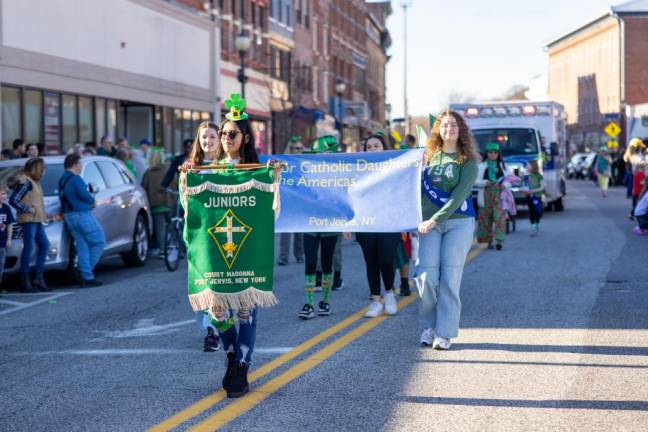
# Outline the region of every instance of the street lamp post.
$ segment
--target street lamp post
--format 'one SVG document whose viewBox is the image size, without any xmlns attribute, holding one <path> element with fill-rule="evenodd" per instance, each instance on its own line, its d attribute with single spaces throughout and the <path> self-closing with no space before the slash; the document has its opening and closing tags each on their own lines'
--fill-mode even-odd
<svg viewBox="0 0 648 432">
<path fill-rule="evenodd" d="M 241 85 L 241 97 L 245 100 L 245 84 L 247 80 L 245 73 L 245 53 L 249 50 L 251 43 L 251 39 L 249 36 L 245 35 L 243 31 L 241 31 L 235 40 L 235 45 L 236 49 L 239 53 L 240 59 L 240 67 L 238 71 L 237 78 Z"/>
<path fill-rule="evenodd" d="M 343 120 L 344 116 L 342 98 L 346 90 L 346 84 L 339 80 L 335 86 L 335 90 L 338 96 L 338 102 L 339 120 L 338 118 L 339 126 L 339 134 L 340 136 L 339 139 L 341 145 L 343 141 Z"/>
</svg>

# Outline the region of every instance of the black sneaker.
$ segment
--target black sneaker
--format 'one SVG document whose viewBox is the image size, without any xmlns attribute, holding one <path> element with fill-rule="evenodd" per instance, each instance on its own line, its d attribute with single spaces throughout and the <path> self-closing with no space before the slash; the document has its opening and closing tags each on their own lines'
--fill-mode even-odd
<svg viewBox="0 0 648 432">
<path fill-rule="evenodd" d="M 243 396 L 249 392 L 249 384 L 247 376 L 249 365 L 245 363 L 234 362 L 229 387 L 226 391 L 229 398 L 238 398 Z"/>
<path fill-rule="evenodd" d="M 342 290 L 344 287 L 344 282 L 339 273 L 335 273 L 332 288 L 333 292 L 334 291 Z"/>
<path fill-rule="evenodd" d="M 281 266 L 286 266 L 288 263 L 288 261 L 284 259 L 280 259 L 278 262 L 278 265 Z"/>
<path fill-rule="evenodd" d="M 399 292 L 399 296 L 406 297 L 411 295 L 411 291 L 409 286 L 403 286 L 401 285 Z"/>
<path fill-rule="evenodd" d="M 211 327 L 208 327 L 207 333 L 208 333 L 204 340 L 204 352 L 213 352 L 219 350 L 221 346 L 219 337 L 216 335 Z"/>
<path fill-rule="evenodd" d="M 95 278 L 90 280 L 81 279 L 80 286 L 81 288 L 90 287 L 96 287 L 101 286 L 104 284 L 99 280 Z"/>
<path fill-rule="evenodd" d="M 313 306 L 307 303 L 303 306 L 303 307 L 299 314 L 299 318 L 304 319 L 302 320 L 307 320 L 315 317 L 315 311 Z"/>
<path fill-rule="evenodd" d="M 234 369 L 236 354 L 233 352 L 228 352 L 226 359 L 226 371 L 222 380 L 222 386 L 224 390 L 229 391 L 231 384 L 232 377 Z"/>
<path fill-rule="evenodd" d="M 297 263 L 300 264 L 304 263 L 304 258 L 300 257 L 297 257 L 296 260 Z"/>
<path fill-rule="evenodd" d="M 501 249 L 502 251 L 503 245 L 503 244 L 498 242 L 496 245 L 496 250 L 500 251 Z"/>
<path fill-rule="evenodd" d="M 324 301 L 320 301 L 318 305 L 318 315 L 321 316 L 329 316 L 331 313 L 331 308 L 330 304 Z"/>
</svg>

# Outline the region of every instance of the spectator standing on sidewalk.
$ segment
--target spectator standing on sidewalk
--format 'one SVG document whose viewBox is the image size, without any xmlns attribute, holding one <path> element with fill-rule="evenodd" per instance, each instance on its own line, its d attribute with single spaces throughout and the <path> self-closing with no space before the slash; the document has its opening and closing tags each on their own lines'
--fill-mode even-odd
<svg viewBox="0 0 648 432">
<path fill-rule="evenodd" d="M 26 150 L 26 146 L 24 141 L 21 139 L 15 139 L 13 142 L 13 147 L 12 145 L 13 150 L 12 152 L 11 159 L 17 159 L 25 157 Z"/>
<path fill-rule="evenodd" d="M 80 274 L 80 287 L 101 286 L 102 282 L 96 279 L 93 272 L 95 267 L 102 255 L 106 241 L 104 231 L 92 212 L 95 202 L 95 197 L 88 191 L 88 186 L 81 176 L 82 164 L 80 155 L 72 154 L 65 157 L 64 162 L 65 171 L 59 181 L 59 196 L 65 223 L 73 238 L 78 261 L 78 270 Z"/>
<path fill-rule="evenodd" d="M 39 156 L 39 149 L 38 144 L 34 143 L 31 143 L 27 145 L 26 150 L 26 157 L 29 158 L 34 158 Z"/>
<path fill-rule="evenodd" d="M 372 300 L 364 317 L 374 318 L 382 315 L 383 311 L 389 315 L 395 315 L 397 311 L 397 301 L 394 292 L 395 266 L 395 254 L 401 238 L 401 233 L 385 233 L 357 232 L 356 238 L 361 247 L 366 266 L 366 274 Z M 373 134 L 364 141 L 364 152 L 378 152 L 386 149 L 386 142 L 382 136 Z M 381 276 L 386 293 L 381 298 Z"/>
<path fill-rule="evenodd" d="M 115 158 L 123 162 L 129 171 L 133 176 L 133 177 L 137 179 L 137 172 L 134 165 L 133 160 L 133 153 L 132 149 L 128 148 L 119 148 L 118 147 Z"/>
<path fill-rule="evenodd" d="M 133 151 L 133 164 L 135 169 L 137 181 L 138 184 L 141 184 L 144 174 L 147 170 L 149 166 L 149 154 L 151 147 L 151 142 L 147 139 L 142 139 L 139 144 L 138 148 Z"/>
<path fill-rule="evenodd" d="M 100 146 L 97 150 L 97 155 L 102 156 L 115 157 L 117 152 L 114 146 L 110 137 L 106 135 L 101 138 L 100 142 Z"/>
<path fill-rule="evenodd" d="M 177 180 L 177 176 L 180 168 L 185 162 L 189 156 L 194 142 L 190 139 L 186 139 L 183 143 L 183 153 L 179 155 L 175 156 L 168 169 L 161 183 L 161 189 L 163 190 L 169 188 L 172 183 Z"/>
<path fill-rule="evenodd" d="M 303 233 L 280 233 L 280 243 L 278 265 L 283 266 L 288 264 L 289 260 L 291 237 L 293 238 L 293 254 L 297 263 L 304 263 Z M 293 136 L 289 142 L 285 154 L 302 154 L 305 148 L 300 136 Z"/>
<path fill-rule="evenodd" d="M 472 243 L 475 223 L 471 196 L 473 184 L 477 178 L 479 156 L 476 150 L 473 136 L 463 117 L 453 111 L 447 111 L 440 115 L 435 122 L 428 141 L 423 166 L 422 207 L 423 222 L 417 227 L 420 234 L 418 275 L 414 280 L 421 298 L 419 318 L 423 331 L 420 338 L 421 345 L 431 345 L 436 349 L 448 350 L 451 345 L 451 339 L 458 335 L 461 310 L 460 287 L 465 262 Z"/>
<path fill-rule="evenodd" d="M 23 250 L 21 256 L 21 274 L 22 288 L 24 292 L 51 291 L 45 281 L 43 272 L 50 243 L 43 225 L 48 219 L 45 208 L 43 192 L 40 180 L 43 176 L 46 169 L 45 161 L 41 158 L 33 158 L 26 162 L 22 173 L 18 174 L 16 178 L 17 184 L 9 200 L 11 206 L 17 210 L 17 222 L 21 225 L 23 236 Z M 31 256 L 35 246 L 39 247 L 36 258 L 35 275 L 33 285 L 30 276 L 30 268 Z"/>
<path fill-rule="evenodd" d="M 601 146 L 599 152 L 598 156 L 596 159 L 596 168 L 595 166 L 598 182 L 598 184 L 601 191 L 602 197 L 606 197 L 609 185 L 610 179 L 612 175 L 612 163 L 607 146 Z"/>
<path fill-rule="evenodd" d="M 13 214 L 9 206 L 6 202 L 7 198 L 8 189 L 6 185 L 0 183 L 0 283 L 2 282 L 5 263 L 7 250 L 11 246 L 13 230 L 13 224 L 15 221 Z"/>
<path fill-rule="evenodd" d="M 142 181 L 142 186 L 147 194 L 153 218 L 153 225 L 155 237 L 155 242 L 154 247 L 151 252 L 154 256 L 158 255 L 163 258 L 163 252 L 165 237 L 166 225 L 169 219 L 173 205 L 172 198 L 168 192 L 160 189 L 161 182 L 168 168 L 168 164 L 164 164 L 164 149 L 155 147 L 150 150 L 149 167 L 144 174 Z"/>
</svg>

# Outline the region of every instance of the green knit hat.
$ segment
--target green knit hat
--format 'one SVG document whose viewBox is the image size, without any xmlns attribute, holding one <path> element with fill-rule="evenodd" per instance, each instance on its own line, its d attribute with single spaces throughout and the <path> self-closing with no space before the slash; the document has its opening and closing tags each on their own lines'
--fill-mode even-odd
<svg viewBox="0 0 648 432">
<path fill-rule="evenodd" d="M 500 151 L 500 146 L 498 143 L 494 142 L 490 142 L 486 144 L 485 149 L 486 152 L 493 151 L 501 152 Z"/>
<path fill-rule="evenodd" d="M 330 153 L 338 151 L 338 143 L 335 137 L 330 135 L 326 135 L 319 138 L 312 144 L 311 150 L 304 151 L 306 153 Z"/>
<path fill-rule="evenodd" d="M 248 114 L 244 112 L 246 105 L 245 99 L 242 99 L 240 93 L 232 93 L 229 98 L 225 100 L 225 107 L 230 111 L 225 116 L 228 120 L 235 121 L 245 120 L 248 119 Z"/>
</svg>

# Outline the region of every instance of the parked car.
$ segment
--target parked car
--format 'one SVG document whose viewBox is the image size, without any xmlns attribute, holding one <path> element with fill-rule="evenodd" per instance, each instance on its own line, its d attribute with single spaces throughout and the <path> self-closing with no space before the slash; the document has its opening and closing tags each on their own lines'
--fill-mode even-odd
<svg viewBox="0 0 648 432">
<path fill-rule="evenodd" d="M 589 179 L 593 174 L 594 169 L 594 165 L 593 165 L 596 159 L 597 153 L 595 152 L 591 152 L 589 153 L 588 153 L 583 164 L 583 178 L 585 179 Z"/>
<path fill-rule="evenodd" d="M 570 179 L 585 179 L 584 166 L 588 153 L 575 153 L 571 158 L 567 166 L 567 177 Z"/>
<path fill-rule="evenodd" d="M 106 241 L 103 257 L 120 254 L 125 264 L 131 266 L 140 266 L 145 264 L 148 258 L 149 236 L 152 220 L 147 197 L 143 189 L 136 181 L 122 162 L 108 157 L 98 156 L 83 156 L 82 161 L 82 176 L 97 200 L 93 212 L 105 231 Z M 67 270 L 70 275 L 74 274 L 75 253 L 74 244 L 62 220 L 46 223 L 45 227 L 50 243 L 50 248 L 47 255 L 46 270 Z M 58 183 L 64 171 L 64 156 L 48 156 L 43 158 L 47 168 L 41 183 L 43 190 L 47 214 L 54 215 L 61 212 Z M 20 257 L 22 249 L 22 234 L 20 226 L 15 223 L 12 244 L 6 254 L 5 273 L 15 273 L 20 271 Z M 26 159 L 14 159 L 0 162 L 0 183 L 4 184 L 23 167 Z M 32 266 L 35 262 L 35 255 L 32 255 Z"/>
</svg>

